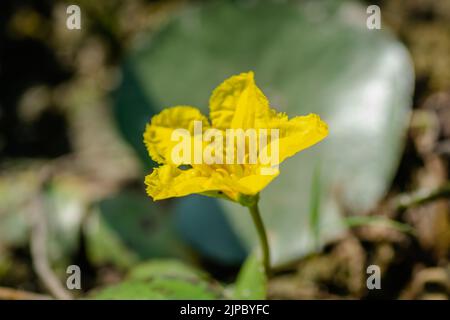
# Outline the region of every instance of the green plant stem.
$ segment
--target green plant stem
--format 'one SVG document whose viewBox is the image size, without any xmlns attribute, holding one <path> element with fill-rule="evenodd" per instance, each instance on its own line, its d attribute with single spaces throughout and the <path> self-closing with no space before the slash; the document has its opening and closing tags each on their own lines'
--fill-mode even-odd
<svg viewBox="0 0 450 320">
<path fill-rule="evenodd" d="M 440 187 L 439 188 L 427 191 L 421 191 L 411 194 L 407 194 L 398 196 L 395 202 L 396 203 L 394 207 L 397 210 L 401 212 L 409 208 L 424 204 L 441 198 L 446 198 L 450 197 L 450 182 Z"/>
<path fill-rule="evenodd" d="M 266 275 L 268 276 L 270 272 L 270 252 L 265 227 L 262 220 L 259 210 L 258 203 L 256 202 L 253 204 L 248 206 L 251 215 L 254 223 L 256 227 L 263 255 L 263 263 Z"/>
</svg>

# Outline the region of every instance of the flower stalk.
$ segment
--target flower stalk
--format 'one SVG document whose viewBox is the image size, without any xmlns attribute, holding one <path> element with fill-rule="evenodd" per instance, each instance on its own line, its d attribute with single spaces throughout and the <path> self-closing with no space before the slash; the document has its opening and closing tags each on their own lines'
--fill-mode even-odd
<svg viewBox="0 0 450 320">
<path fill-rule="evenodd" d="M 270 270 L 270 251 L 268 243 L 267 235 L 265 227 L 262 219 L 260 213 L 258 205 L 258 201 L 256 201 L 248 206 L 248 207 L 257 231 L 261 247 L 263 258 L 263 263 L 266 275 L 269 276 Z"/>
</svg>

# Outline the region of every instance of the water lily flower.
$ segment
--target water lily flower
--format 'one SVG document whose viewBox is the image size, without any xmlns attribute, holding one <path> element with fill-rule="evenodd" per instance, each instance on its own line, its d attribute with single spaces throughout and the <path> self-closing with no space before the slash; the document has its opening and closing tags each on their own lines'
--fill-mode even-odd
<svg viewBox="0 0 450 320">
<path fill-rule="evenodd" d="M 144 135 L 144 142 L 152 159 L 161 165 L 146 177 L 147 193 L 155 200 L 184 196 L 195 193 L 217 196 L 222 195 L 226 198 L 238 202 L 248 196 L 254 196 L 267 186 L 280 172 L 276 169 L 270 174 L 261 174 L 261 169 L 265 167 L 273 167 L 274 163 L 264 164 L 260 162 L 252 164 L 248 163 L 214 164 L 210 165 L 203 163 L 195 164 L 193 160 L 189 163 L 184 163 L 188 168 L 182 168 L 171 161 L 171 153 L 177 142 L 171 139 L 173 131 L 180 128 L 188 130 L 194 140 L 194 121 L 201 122 L 203 129 L 213 128 L 225 134 L 226 129 L 253 129 L 257 130 L 266 129 L 279 129 L 279 136 L 276 142 L 278 154 L 277 165 L 287 158 L 325 138 L 328 132 L 327 125 L 315 114 L 295 117 L 289 120 L 286 114 L 277 112 L 269 107 L 268 100 L 255 84 L 253 71 L 234 76 L 225 81 L 214 90 L 209 102 L 210 112 L 210 121 L 196 108 L 189 106 L 177 106 L 166 109 L 152 118 L 151 123 L 147 125 Z M 268 144 L 267 149 L 273 149 L 274 141 Z"/>
<path fill-rule="evenodd" d="M 144 135 L 144 142 L 152 159 L 161 165 L 145 178 L 146 192 L 155 200 L 184 196 L 195 193 L 218 197 L 237 202 L 249 208 L 260 238 L 263 254 L 265 269 L 267 273 L 271 264 L 267 237 L 257 204 L 260 192 L 279 174 L 278 165 L 286 159 L 324 139 L 328 133 L 327 126 L 316 113 L 289 119 L 287 115 L 270 108 L 268 100 L 255 84 L 253 71 L 233 76 L 226 80 L 214 90 L 209 101 L 210 120 L 196 108 L 189 106 L 177 106 L 166 109 L 154 116 L 146 127 Z M 215 150 L 209 156 L 222 159 L 230 154 L 240 153 L 235 144 L 228 144 L 228 133 L 233 130 L 240 130 L 261 136 L 266 135 L 266 141 L 260 140 L 255 149 L 250 146 L 251 134 L 244 136 L 244 150 L 239 157 L 234 157 L 234 162 L 206 161 L 203 156 L 210 146 L 209 142 L 214 137 Z M 181 128 L 187 137 L 188 147 L 183 150 L 186 155 L 182 161 L 174 161 L 174 152 L 178 147 L 177 137 Z M 270 162 L 262 160 L 270 154 L 277 154 Z M 206 140 L 202 133 L 205 129 L 211 133 Z M 227 136 L 227 143 L 223 143 L 223 136 Z M 195 129 L 200 126 L 201 132 Z"/>
</svg>

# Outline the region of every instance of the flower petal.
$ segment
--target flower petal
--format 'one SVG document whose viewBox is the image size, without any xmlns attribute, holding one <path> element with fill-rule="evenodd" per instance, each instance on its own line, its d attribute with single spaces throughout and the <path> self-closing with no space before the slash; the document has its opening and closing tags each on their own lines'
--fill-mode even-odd
<svg viewBox="0 0 450 320">
<path fill-rule="evenodd" d="M 220 190 L 222 186 L 217 180 L 212 177 L 207 175 L 203 175 L 201 171 L 193 168 L 185 170 L 180 169 L 170 165 L 162 165 L 161 167 L 155 168 L 151 174 L 146 176 L 145 183 L 147 185 L 146 192 L 155 200 L 159 200 L 174 197 L 180 197 L 192 194 L 215 190 Z"/>
<path fill-rule="evenodd" d="M 314 114 L 310 114 L 306 116 L 298 116 L 290 120 L 283 114 L 278 114 L 271 119 L 270 128 L 279 128 L 279 138 L 278 142 L 279 148 L 279 163 L 299 152 L 317 143 L 323 139 L 328 135 L 328 127 L 326 123 L 320 119 L 318 115 Z M 269 149 L 268 154 L 272 153 L 273 143 L 268 145 Z"/>
<path fill-rule="evenodd" d="M 254 76 L 253 72 L 249 72 L 234 76 L 226 80 L 215 89 L 212 94 L 209 102 L 210 112 L 210 117 L 213 127 L 223 130 L 231 128 L 240 128 L 244 129 L 251 128 L 262 128 L 266 125 L 270 112 L 269 104 L 266 97 L 256 85 L 254 81 Z"/>
<path fill-rule="evenodd" d="M 241 193 L 248 195 L 254 195 L 258 193 L 266 187 L 272 180 L 278 176 L 279 172 L 277 169 L 274 173 L 275 174 L 265 175 L 258 173 L 242 177 L 238 182 L 241 187 L 238 189 L 241 189 Z"/>
<path fill-rule="evenodd" d="M 175 106 L 162 111 L 151 119 L 151 123 L 147 125 L 144 134 L 144 142 L 150 155 L 153 160 L 159 163 L 171 163 L 170 158 L 172 149 L 178 142 L 171 139 L 172 132 L 176 129 L 187 129 L 192 136 L 194 132 L 194 121 L 202 121 L 202 125 L 203 129 L 209 128 L 208 119 L 196 108 L 189 106 Z"/>
<path fill-rule="evenodd" d="M 192 168 L 186 170 L 182 170 L 172 165 L 163 165 L 154 169 L 151 174 L 146 176 L 145 183 L 147 186 L 146 191 L 155 201 L 173 197 L 180 197 L 192 194 L 207 194 L 214 191 L 224 195 L 232 200 L 237 201 L 240 194 L 251 195 L 255 195 L 265 187 L 278 175 L 278 170 L 272 175 L 260 175 L 259 171 L 249 175 L 241 177 L 237 177 L 219 169 L 217 170 L 207 166 L 200 166 Z"/>
</svg>

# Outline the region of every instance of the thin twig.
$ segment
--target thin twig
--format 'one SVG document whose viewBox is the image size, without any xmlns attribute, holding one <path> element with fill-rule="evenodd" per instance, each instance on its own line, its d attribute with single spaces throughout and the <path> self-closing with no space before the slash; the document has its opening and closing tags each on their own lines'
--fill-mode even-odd
<svg viewBox="0 0 450 320">
<path fill-rule="evenodd" d="M 20 290 L 4 287 L 0 287 L 0 300 L 49 300 L 53 299 L 49 296 L 26 291 Z"/>
<path fill-rule="evenodd" d="M 39 191 L 32 202 L 31 215 L 31 253 L 34 269 L 39 278 L 51 294 L 58 299 L 68 300 L 73 299 L 72 295 L 63 287 L 58 278 L 51 268 L 48 258 L 47 245 L 47 218 L 44 212 L 44 205 L 42 196 Z M 42 172 L 42 185 L 48 180 L 49 172 L 44 168 Z"/>
</svg>

